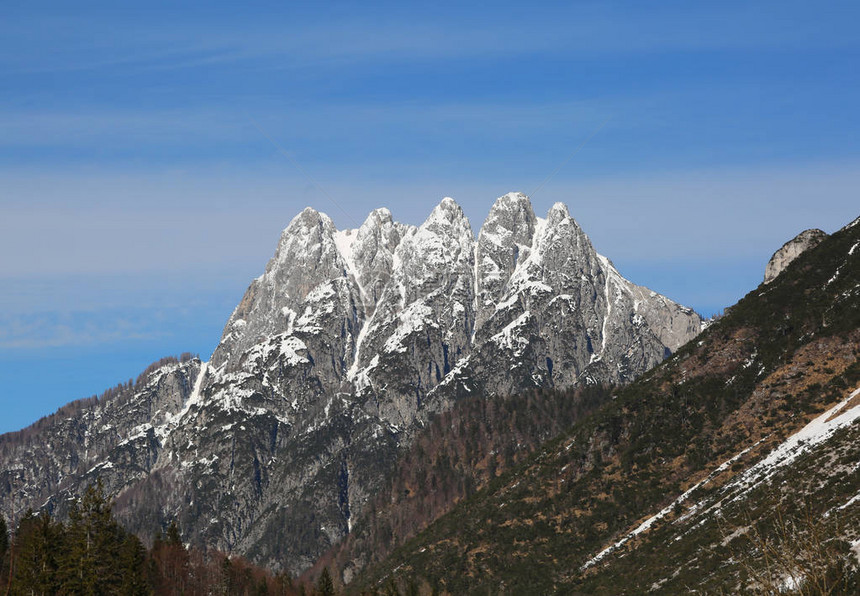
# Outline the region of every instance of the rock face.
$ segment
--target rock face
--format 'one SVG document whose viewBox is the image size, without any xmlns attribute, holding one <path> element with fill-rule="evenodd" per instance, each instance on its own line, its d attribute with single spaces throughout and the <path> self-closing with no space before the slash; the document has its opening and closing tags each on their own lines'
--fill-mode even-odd
<svg viewBox="0 0 860 596">
<path fill-rule="evenodd" d="M 822 242 L 828 235 L 820 229 L 809 229 L 802 232 L 786 243 L 772 255 L 766 266 L 764 280 L 765 285 L 772 281 L 795 259 L 801 254 L 807 250 L 816 246 Z"/>
<path fill-rule="evenodd" d="M 109 391 L 99 400 L 91 398 L 71 403 L 24 430 L 0 436 L 0 500 L 3 506 L 2 514 L 16 521 L 28 508 L 64 511 L 66 492 L 74 493 L 100 475 L 119 475 L 113 486 L 130 485 L 149 473 L 160 457 L 162 444 L 175 426 L 194 391 L 195 381 L 200 378 L 201 363 L 197 358 L 178 361 L 172 358 L 152 367 L 134 385 L 121 386 Z"/>
<path fill-rule="evenodd" d="M 459 397 L 477 392 L 489 397 L 537 387 L 568 387 L 579 383 L 630 382 L 701 331 L 698 314 L 623 278 L 608 259 L 598 254 L 563 204 L 555 204 L 545 219 L 536 217 L 527 196 L 513 192 L 496 200 L 476 240 L 469 222 L 455 201 L 446 197 L 419 228 L 396 223 L 386 209 L 374 210 L 358 230 L 337 231 L 328 216 L 306 208 L 284 231 L 264 274 L 253 281 L 226 325 L 223 335 L 208 364 L 193 360 L 161 368 L 117 400 L 95 404 L 72 417 L 54 417 L 32 435 L 53 436 L 67 426 L 79 429 L 61 444 L 0 443 L 5 480 L 0 488 L 6 515 L 17 519 L 26 507 L 62 502 L 63 491 L 76 492 L 97 474 L 117 496 L 117 512 L 129 528 L 147 536 L 169 519 L 179 519 L 186 540 L 247 556 L 260 563 L 298 573 L 345 536 L 394 463 L 399 447 L 435 412 L 445 410 Z M 33 449 L 40 451 L 39 465 L 27 468 Z M 116 423 L 120 406 L 130 411 Z"/>
</svg>

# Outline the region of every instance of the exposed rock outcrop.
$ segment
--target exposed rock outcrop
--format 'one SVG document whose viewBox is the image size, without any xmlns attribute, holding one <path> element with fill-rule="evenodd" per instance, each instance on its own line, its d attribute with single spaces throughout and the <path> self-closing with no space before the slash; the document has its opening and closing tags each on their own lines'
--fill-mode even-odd
<svg viewBox="0 0 860 596">
<path fill-rule="evenodd" d="M 767 284 L 774 280 L 787 266 L 801 254 L 807 250 L 816 246 L 822 242 L 828 235 L 820 229 L 809 229 L 802 232 L 786 243 L 772 255 L 766 266 L 764 279 L 764 283 Z"/>
</svg>

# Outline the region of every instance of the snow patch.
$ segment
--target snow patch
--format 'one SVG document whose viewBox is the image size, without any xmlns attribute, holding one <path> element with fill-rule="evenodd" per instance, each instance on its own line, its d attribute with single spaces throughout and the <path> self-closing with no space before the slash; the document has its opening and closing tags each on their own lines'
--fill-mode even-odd
<svg viewBox="0 0 860 596">
<path fill-rule="evenodd" d="M 403 353 L 407 351 L 407 347 L 402 342 L 416 331 L 423 329 L 426 325 L 437 328 L 437 324 L 433 320 L 433 310 L 426 305 L 420 302 L 414 302 L 405 309 L 400 312 L 397 318 L 397 326 L 393 334 L 389 337 L 384 345 L 385 352 L 392 352 Z"/>
<path fill-rule="evenodd" d="M 520 355 L 529 344 L 528 339 L 518 334 L 518 330 L 526 326 L 531 318 L 531 312 L 527 310 L 499 332 L 489 339 L 501 348 L 513 351 L 515 355 Z"/>
<path fill-rule="evenodd" d="M 716 468 L 704 479 L 697 483 L 668 505 L 656 514 L 644 521 L 635 529 L 610 546 L 604 549 L 591 559 L 584 564 L 581 569 L 586 569 L 592 566 L 622 546 L 631 539 L 648 530 L 657 522 L 662 519 L 667 515 L 678 505 L 686 501 L 692 493 L 718 475 L 725 471 L 730 466 L 753 448 L 761 442 L 759 442 L 735 455 L 721 464 Z"/>
<path fill-rule="evenodd" d="M 748 485 L 752 483 L 757 484 L 771 475 L 777 469 L 790 464 L 813 447 L 830 439 L 836 431 L 855 422 L 860 416 L 860 405 L 856 404 L 851 407 L 846 408 L 850 401 L 860 393 L 859 387 L 846 398 L 810 422 L 805 427 L 778 446 L 762 460 L 745 472 L 742 476 L 742 482 Z"/>
</svg>

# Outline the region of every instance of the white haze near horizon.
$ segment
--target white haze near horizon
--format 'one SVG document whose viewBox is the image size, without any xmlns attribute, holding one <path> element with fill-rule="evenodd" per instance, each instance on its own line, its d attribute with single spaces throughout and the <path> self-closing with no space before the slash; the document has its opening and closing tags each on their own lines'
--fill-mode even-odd
<svg viewBox="0 0 860 596">
<path fill-rule="evenodd" d="M 132 176 L 7 176 L 22 201 L 5 209 L 0 225 L 0 302 L 0 385 L 6 392 L 29 393 L 31 408 L 0 423 L 2 433 L 30 423 L 35 402 L 45 414 L 67 401 L 97 392 L 137 374 L 146 364 L 164 355 L 190 351 L 208 358 L 229 315 L 250 281 L 261 273 L 274 251 L 280 232 L 301 209 L 309 205 L 329 214 L 340 229 L 354 227 L 374 208 L 387 205 L 398 220 L 419 225 L 444 195 L 451 195 L 462 205 L 476 234 L 495 198 L 517 187 L 468 184 L 422 184 L 380 187 L 369 183 L 355 189 L 328 184 L 325 195 L 307 181 L 271 176 L 216 178 L 173 173 L 162 177 Z M 565 202 L 600 252 L 613 260 L 623 275 L 710 316 L 730 305 L 760 282 L 766 261 L 777 247 L 804 229 L 815 226 L 831 233 L 857 216 L 856 188 L 860 187 L 860 167 L 847 163 L 766 169 L 719 169 L 575 181 L 558 176 L 532 199 L 536 214 L 543 216 L 555 200 Z M 63 375 L 39 378 L 38 393 L 27 391 L 41 369 L 54 363 Z M 106 379 L 94 388 L 93 379 Z"/>
</svg>

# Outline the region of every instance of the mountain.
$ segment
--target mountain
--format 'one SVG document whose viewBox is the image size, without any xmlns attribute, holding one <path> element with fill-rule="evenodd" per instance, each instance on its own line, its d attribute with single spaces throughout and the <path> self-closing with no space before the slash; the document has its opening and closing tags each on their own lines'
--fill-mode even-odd
<svg viewBox="0 0 860 596">
<path fill-rule="evenodd" d="M 773 280 L 756 288 L 672 357 L 623 388 L 532 454 L 473 494 L 354 580 L 358 586 L 373 586 L 392 578 L 411 579 L 458 593 L 528 594 L 779 593 L 812 588 L 839 582 L 841 593 L 856 593 L 857 572 L 847 572 L 860 541 L 860 447 L 860 361 L 860 218 L 799 254 Z"/>
<path fill-rule="evenodd" d="M 258 563 L 299 573 L 348 534 L 371 498 L 391 475 L 400 452 L 431 419 L 471 394 L 494 399 L 526 391 L 632 381 L 701 332 L 702 321 L 695 312 L 623 278 L 608 259 L 599 254 L 563 204 L 555 204 L 544 219 L 535 216 L 529 198 L 515 192 L 497 199 L 476 238 L 460 206 L 446 197 L 419 227 L 396 223 L 387 209 L 374 210 L 358 229 L 338 231 L 329 217 L 308 207 L 290 222 L 263 274 L 253 281 L 227 322 L 221 340 L 208 362 L 187 358 L 161 362 L 138 380 L 99 399 L 76 403 L 26 430 L 0 437 L 0 490 L 5 514 L 15 520 L 29 507 L 45 507 L 61 515 L 69 498 L 98 476 L 117 497 L 116 514 L 126 527 L 145 536 L 177 518 L 187 541 L 245 555 Z"/>
</svg>

